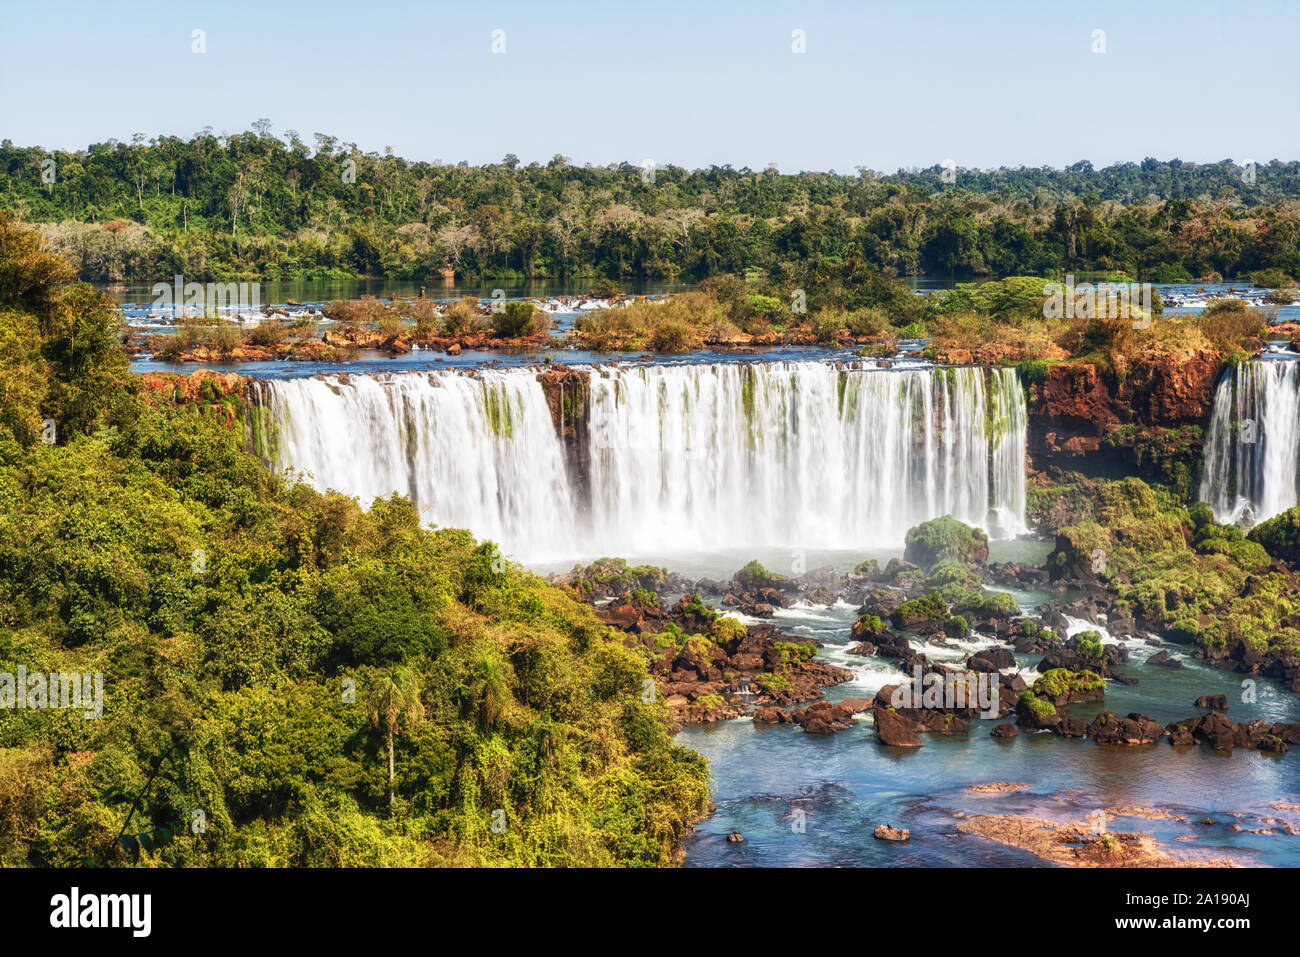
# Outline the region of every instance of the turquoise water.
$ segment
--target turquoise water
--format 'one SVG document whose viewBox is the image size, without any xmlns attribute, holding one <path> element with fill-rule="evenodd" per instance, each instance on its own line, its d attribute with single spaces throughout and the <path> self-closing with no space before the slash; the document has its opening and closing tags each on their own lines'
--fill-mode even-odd
<svg viewBox="0 0 1300 957">
<path fill-rule="evenodd" d="M 1115 747 L 1038 732 L 1000 741 L 988 735 L 995 722 L 974 720 L 964 736 L 923 735 L 921 749 L 888 749 L 877 744 L 870 717 L 860 715 L 854 727 L 831 736 L 806 735 L 794 725 L 757 726 L 748 718 L 682 730 L 676 740 L 710 758 L 716 810 L 686 843 L 686 866 L 933 866 L 1044 865 L 1038 857 L 957 831 L 955 813 L 1025 813 L 1054 820 L 1080 822 L 1097 809 L 1128 806 L 1168 809 L 1187 822 L 1110 815 L 1108 829 L 1152 834 L 1174 857 L 1231 858 L 1248 865 L 1289 866 L 1300 864 L 1300 838 L 1256 819 L 1274 818 L 1300 825 L 1300 813 L 1270 809 L 1272 801 L 1300 805 L 1300 750 L 1280 757 L 1242 750 L 1223 755 L 1203 746 L 1178 750 L 1165 743 L 1139 747 Z M 1293 696 L 1268 679 L 1258 679 L 1256 704 L 1241 704 L 1242 676 L 1197 663 L 1174 645 L 1167 650 L 1186 665 L 1180 672 L 1141 663 L 1157 648 L 1130 640 L 1132 658 L 1124 672 L 1141 680 L 1137 686 L 1107 684 L 1105 702 L 1062 708 L 1063 715 L 1091 720 L 1103 707 L 1122 715 L 1138 710 L 1163 723 L 1200 714 L 1192 702 L 1202 694 L 1227 694 L 1231 720 L 1298 721 L 1300 713 Z M 855 609 L 846 607 L 786 609 L 778 612 L 778 627 L 825 642 L 819 657 L 857 672 L 855 680 L 828 690 L 827 700 L 873 696 L 880 686 L 903 678 L 889 660 L 846 656 Z M 967 791 L 969 785 L 1007 780 L 1031 785 L 1027 791 L 982 795 Z M 882 822 L 911 829 L 912 839 L 904 845 L 876 840 L 871 833 Z M 996 543 L 992 560 L 1006 560 L 1012 551 L 1043 550 L 1046 543 Z M 988 643 L 953 649 L 926 648 L 932 659 L 955 661 Z M 1233 822 L 1245 829 L 1273 827 L 1272 836 L 1230 832 Z M 1034 604 L 1050 596 L 1016 593 L 1022 604 Z M 1042 656 L 1016 656 L 1021 669 L 1031 668 Z M 737 829 L 745 842 L 729 844 L 725 836 Z"/>
</svg>

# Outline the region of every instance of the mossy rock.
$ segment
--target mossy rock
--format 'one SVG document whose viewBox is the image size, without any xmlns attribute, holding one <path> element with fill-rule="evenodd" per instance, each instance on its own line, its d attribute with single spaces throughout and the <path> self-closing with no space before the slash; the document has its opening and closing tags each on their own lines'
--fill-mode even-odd
<svg viewBox="0 0 1300 957">
<path fill-rule="evenodd" d="M 744 638 L 747 634 L 746 626 L 735 618 L 727 616 L 719 616 L 711 623 L 710 634 L 714 641 L 720 644 Z"/>
<path fill-rule="evenodd" d="M 779 588 L 789 580 L 785 577 L 771 572 L 767 569 L 757 560 L 751 560 L 735 574 L 734 581 L 746 591 L 751 591 L 769 587 L 774 588 Z"/>
<path fill-rule="evenodd" d="M 953 560 L 967 565 L 984 566 L 988 559 L 988 536 L 984 531 L 967 525 L 950 516 L 944 516 L 923 523 L 911 529 L 906 533 L 904 559 L 928 570 L 945 560 Z"/>
<path fill-rule="evenodd" d="M 896 628 L 914 628 L 920 625 L 931 622 L 941 624 L 947 621 L 950 616 L 947 604 L 939 593 L 933 592 L 905 602 L 892 613 L 891 621 Z"/>
<path fill-rule="evenodd" d="M 859 617 L 852 627 L 851 632 L 854 638 L 861 640 L 877 637 L 884 634 L 886 630 L 883 620 L 879 616 L 872 614 L 866 614 Z"/>
<path fill-rule="evenodd" d="M 1272 557 L 1294 564 L 1300 560 L 1300 507 L 1293 507 L 1261 523 L 1251 530 L 1248 537 L 1250 542 L 1258 544 Z"/>
<path fill-rule="evenodd" d="M 1072 702 L 1101 700 L 1104 696 L 1105 680 L 1095 673 L 1085 670 L 1073 672 L 1060 668 L 1050 670 L 1038 678 L 1030 689 L 1035 696 L 1046 700 L 1058 707 Z"/>
</svg>

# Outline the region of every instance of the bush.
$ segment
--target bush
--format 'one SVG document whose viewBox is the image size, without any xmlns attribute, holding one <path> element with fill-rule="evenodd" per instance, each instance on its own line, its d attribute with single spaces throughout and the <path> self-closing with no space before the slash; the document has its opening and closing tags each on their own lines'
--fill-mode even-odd
<svg viewBox="0 0 1300 957">
<path fill-rule="evenodd" d="M 265 319 L 251 329 L 248 337 L 251 344 L 261 346 L 277 346 L 288 338 L 288 328 L 276 319 Z"/>
<path fill-rule="evenodd" d="M 787 579 L 768 571 L 758 560 L 751 560 L 736 573 L 734 577 L 736 582 L 746 591 L 751 591 L 763 588 L 776 587 Z"/>
<path fill-rule="evenodd" d="M 1103 656 L 1104 650 L 1101 635 L 1093 629 L 1076 634 L 1076 647 L 1078 652 L 1082 657 L 1094 661 L 1100 661 Z"/>
<path fill-rule="evenodd" d="M 500 338 L 517 338 L 535 335 L 549 328 L 549 315 L 536 309 L 532 303 L 524 301 L 513 301 L 504 304 L 503 308 L 492 313 L 492 324 L 494 333 Z"/>
<path fill-rule="evenodd" d="M 479 301 L 472 297 L 467 297 L 447 306 L 444 315 L 444 333 L 448 336 L 455 337 L 471 335 L 485 330 L 488 326 L 487 320 L 479 310 Z"/>
<path fill-rule="evenodd" d="M 1047 360 L 1026 360 L 1016 364 L 1015 369 L 1022 384 L 1026 387 L 1047 382 L 1050 364 Z"/>
</svg>

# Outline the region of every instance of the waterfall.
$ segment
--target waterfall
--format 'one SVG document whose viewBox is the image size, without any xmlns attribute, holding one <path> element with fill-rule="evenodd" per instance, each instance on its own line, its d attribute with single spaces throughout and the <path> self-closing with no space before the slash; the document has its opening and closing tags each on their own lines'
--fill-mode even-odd
<svg viewBox="0 0 1300 957">
<path fill-rule="evenodd" d="M 688 543 L 725 547 L 778 546 L 861 549 L 865 544 L 900 544 L 908 527 L 945 513 L 1003 536 L 1023 531 L 1025 439 L 1024 397 L 1013 370 L 954 369 L 895 371 L 840 369 L 820 362 L 772 362 L 595 369 L 590 390 L 592 529 L 597 541 L 627 540 L 660 552 Z"/>
<path fill-rule="evenodd" d="M 275 464 L 282 470 L 293 469 L 321 490 L 332 489 L 357 497 L 365 507 L 375 498 L 400 493 L 415 501 L 425 524 L 472 529 L 476 536 L 493 540 L 531 555 L 553 548 L 571 555 L 576 544 L 574 511 L 563 456 L 544 396 L 534 376 L 515 372 L 481 371 L 472 376 L 459 373 L 351 375 L 258 382 L 256 399 L 269 408 L 276 425 Z"/>
<path fill-rule="evenodd" d="M 1297 477 L 1300 473 L 1300 363 L 1281 360 L 1244 361 L 1220 380 L 1214 398 L 1209 430 L 1204 449 L 1204 462 L 1200 498 L 1210 504 L 1217 520 L 1223 523 L 1258 523 L 1297 504 Z"/>
<path fill-rule="evenodd" d="M 582 456 L 568 456 L 535 370 L 508 370 L 337 376 L 258 383 L 257 395 L 277 425 L 273 461 L 281 470 L 296 469 L 315 485 L 370 499 L 398 492 L 413 497 L 428 523 L 469 528 L 476 536 L 496 539 L 510 555 L 528 560 L 785 546 L 808 549 L 861 549 L 900 544 L 908 527 L 946 513 L 1003 538 L 1024 532 L 1026 415 L 1024 394 L 1014 370 L 977 368 L 882 370 L 855 363 L 776 361 L 590 368 Z M 584 469 L 586 495 L 578 496 L 579 469 Z"/>
</svg>

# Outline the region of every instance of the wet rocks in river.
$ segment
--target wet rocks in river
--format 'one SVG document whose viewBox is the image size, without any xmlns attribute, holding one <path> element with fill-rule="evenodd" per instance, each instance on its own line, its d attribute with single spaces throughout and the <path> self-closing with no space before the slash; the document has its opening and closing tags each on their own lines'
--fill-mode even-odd
<svg viewBox="0 0 1300 957">
<path fill-rule="evenodd" d="M 736 718 L 752 706 L 762 708 L 820 699 L 825 688 L 852 679 L 852 672 L 814 658 L 819 642 L 783 633 L 766 623 L 746 627 L 734 618 L 722 617 L 703 603 L 697 593 L 687 593 L 667 611 L 642 592 L 625 593 L 608 607 L 597 610 L 598 618 L 625 631 L 624 643 L 647 655 L 648 669 L 678 725 L 703 723 Z M 788 721 L 772 710 L 766 714 L 772 724 Z"/>
<path fill-rule="evenodd" d="M 873 833 L 875 838 L 882 840 L 898 842 L 906 841 L 910 839 L 910 830 L 897 828 L 887 825 L 881 824 L 876 827 Z"/>
<path fill-rule="evenodd" d="M 967 662 L 967 668 L 972 671 L 988 673 L 998 672 L 1005 668 L 1011 668 L 1016 666 L 1016 661 L 1011 651 L 1002 647 L 993 647 L 981 650 L 970 656 Z"/>
<path fill-rule="evenodd" d="M 1226 695 L 1220 694 L 1215 695 L 1204 695 L 1196 699 L 1194 706 L 1202 709 L 1226 712 L 1228 709 L 1228 701 Z"/>
<path fill-rule="evenodd" d="M 793 711 L 790 715 L 791 719 L 802 727 L 806 734 L 831 734 L 837 731 L 846 729 L 852 726 L 853 711 L 840 705 L 833 705 L 827 701 L 818 701 L 807 708 Z"/>
<path fill-rule="evenodd" d="M 1166 650 L 1159 650 L 1147 659 L 1146 664 L 1150 666 L 1156 666 L 1168 668 L 1174 670 L 1182 669 L 1184 666 L 1180 660 L 1171 658 Z"/>
<path fill-rule="evenodd" d="M 922 743 L 915 730 L 912 722 L 891 709 L 877 707 L 873 712 L 877 735 L 881 744 L 896 747 L 921 747 Z"/>
<path fill-rule="evenodd" d="M 1156 743 L 1164 737 L 1165 731 L 1156 721 L 1148 716 L 1132 712 L 1125 718 L 1121 718 L 1109 711 L 1102 711 L 1087 727 L 1087 735 L 1100 744 L 1135 745 Z"/>
<path fill-rule="evenodd" d="M 754 724 L 780 724 L 791 723 L 793 719 L 790 713 L 784 709 L 776 707 L 766 707 L 756 709 L 753 715 Z"/>
<path fill-rule="evenodd" d="M 1011 562 L 991 563 L 988 567 L 989 578 L 993 581 L 1010 587 L 1028 590 L 1040 589 L 1049 582 L 1049 571 L 1042 567 Z"/>
</svg>

